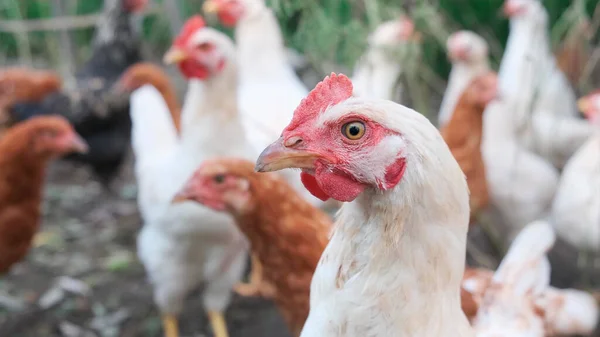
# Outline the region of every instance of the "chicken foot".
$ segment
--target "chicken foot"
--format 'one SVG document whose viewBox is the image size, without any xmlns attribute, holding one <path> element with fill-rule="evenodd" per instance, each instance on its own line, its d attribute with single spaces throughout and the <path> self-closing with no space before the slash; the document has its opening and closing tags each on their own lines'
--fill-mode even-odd
<svg viewBox="0 0 600 337">
<path fill-rule="evenodd" d="M 178 327 L 178 322 L 176 317 L 170 314 L 165 314 L 162 318 L 163 327 L 164 331 L 164 336 L 167 337 L 177 337 L 179 336 Z"/>
<path fill-rule="evenodd" d="M 209 320 L 214 333 L 214 337 L 228 337 L 228 332 L 224 316 L 222 312 L 214 311 L 209 311 L 208 314 Z"/>
<path fill-rule="evenodd" d="M 274 290 L 263 278 L 263 268 L 261 263 L 256 254 L 251 254 L 251 268 L 250 279 L 249 283 L 244 283 L 240 282 L 234 287 L 234 291 L 240 295 L 248 297 L 251 296 L 255 296 L 272 297 Z"/>
</svg>

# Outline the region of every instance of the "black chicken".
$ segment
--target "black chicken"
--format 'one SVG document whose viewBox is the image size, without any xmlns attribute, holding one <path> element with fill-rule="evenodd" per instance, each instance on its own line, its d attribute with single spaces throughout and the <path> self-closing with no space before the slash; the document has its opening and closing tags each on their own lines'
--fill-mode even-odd
<svg viewBox="0 0 600 337">
<path fill-rule="evenodd" d="M 118 172 L 129 148 L 131 132 L 131 121 L 129 113 L 129 97 L 112 89 L 122 73 L 130 66 L 142 60 L 141 43 L 131 24 L 132 14 L 144 8 L 148 0 L 105 0 L 103 16 L 97 26 L 92 56 L 75 75 L 77 86 L 76 90 L 48 95 L 41 103 L 22 103 L 14 105 L 11 110 L 12 119 L 17 122 L 38 115 L 59 114 L 65 116 L 74 126 L 76 130 L 89 144 L 89 153 L 71 155 L 66 158 L 90 165 L 104 186 L 107 187 Z"/>
</svg>

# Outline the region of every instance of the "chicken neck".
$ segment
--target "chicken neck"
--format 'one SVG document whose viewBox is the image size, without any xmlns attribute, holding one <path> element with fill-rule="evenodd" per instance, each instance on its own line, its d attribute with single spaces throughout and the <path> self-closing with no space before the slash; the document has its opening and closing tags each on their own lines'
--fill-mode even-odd
<svg viewBox="0 0 600 337">
<path fill-rule="evenodd" d="M 248 15 L 244 16 L 238 24 L 235 33 L 240 70 L 244 78 L 246 74 L 254 76 L 265 76 L 271 74 L 277 74 L 282 67 L 289 67 L 283 37 L 278 22 L 272 10 L 263 5 L 258 5 Z"/>
<path fill-rule="evenodd" d="M 441 105 L 439 114 L 440 118 L 439 122 L 440 126 L 443 126 L 451 120 L 453 113 L 456 109 L 457 103 L 461 95 L 472 80 L 479 75 L 480 75 L 489 70 L 489 62 L 487 58 L 472 63 L 456 62 L 453 64 L 449 79 L 449 82 Z"/>
<path fill-rule="evenodd" d="M 527 18 L 516 18 L 511 20 L 510 25 L 510 32 L 505 52 L 500 65 L 498 76 L 500 93 L 503 98 L 519 104 L 519 106 L 512 107 L 516 116 L 516 121 L 520 124 L 527 113 L 533 109 L 535 90 L 542 83 L 538 83 L 540 78 L 547 75 L 538 73 L 544 69 L 548 69 L 547 62 L 549 57 L 544 57 L 548 50 L 548 44 L 544 21 L 539 19 L 537 21 Z"/>
<path fill-rule="evenodd" d="M 124 9 L 122 4 L 123 0 L 105 0 L 104 9 L 101 17 L 96 26 L 96 34 L 94 42 L 96 46 L 109 43 L 117 39 L 126 40 L 128 37 L 132 38 L 133 32 L 131 28 L 132 24 L 131 14 Z"/>
<path fill-rule="evenodd" d="M 401 65 L 397 60 L 391 59 L 381 47 L 375 46 L 371 46 L 368 51 L 359 62 L 355 70 L 355 74 L 352 79 L 355 88 L 355 92 L 361 95 L 370 97 L 390 100 L 394 100 L 394 89 L 397 81 L 402 69 Z"/>
<path fill-rule="evenodd" d="M 203 119 L 210 118 L 216 120 L 225 122 L 236 118 L 238 114 L 237 95 L 237 80 L 236 67 L 233 63 L 233 61 L 229 61 L 219 74 L 215 74 L 206 80 L 202 80 L 193 78 L 189 80 L 189 86 L 186 95 L 181 115 L 182 125 L 182 135 L 185 135 L 187 129 L 189 133 L 189 127 L 202 122 Z"/>
<path fill-rule="evenodd" d="M 396 336 L 414 336 L 416 331 L 441 333 L 441 326 L 454 326 L 455 331 L 468 331 L 468 324 L 461 310 L 459 291 L 465 265 L 466 236 L 469 213 L 464 195 L 458 193 L 453 181 L 436 184 L 431 181 L 421 183 L 416 190 L 416 177 L 408 174 L 395 189 L 385 192 L 368 190 L 351 203 L 343 205 L 329 245 L 321 260 L 334 259 L 340 263 L 335 282 L 369 297 L 379 299 L 371 306 L 390 313 L 394 322 L 404 331 L 411 331 Z M 438 327 L 425 327 L 431 323 Z M 380 309 L 384 302 L 387 309 Z M 445 320 L 434 322 L 429 320 Z"/>
</svg>

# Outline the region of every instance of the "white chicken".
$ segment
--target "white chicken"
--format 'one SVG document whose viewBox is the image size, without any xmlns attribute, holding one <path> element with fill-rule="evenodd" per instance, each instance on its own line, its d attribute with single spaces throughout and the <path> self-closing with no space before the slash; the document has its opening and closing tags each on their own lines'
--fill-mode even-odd
<svg viewBox="0 0 600 337">
<path fill-rule="evenodd" d="M 558 235 L 575 247 L 585 252 L 595 253 L 600 252 L 600 129 L 598 129 L 594 135 L 573 155 L 565 167 L 560 182 L 552 207 L 552 220 Z M 600 127 L 600 90 L 580 99 L 579 104 L 581 111 L 595 124 L 596 128 Z"/>
<path fill-rule="evenodd" d="M 135 170 L 139 186 L 138 200 L 144 221 L 144 226 L 138 238 L 138 254 L 146 269 L 154 289 L 154 299 L 164 317 L 165 336 L 172 337 L 178 336 L 176 316 L 182 310 L 183 302 L 187 295 L 204 282 L 203 302 L 216 337 L 227 337 L 223 313 L 230 300 L 232 287 L 240 280 L 245 266 L 248 243 L 229 216 L 191 202 L 172 204 L 172 198 L 203 160 L 216 156 L 228 155 L 250 159 L 255 157 L 245 138 L 244 130 L 237 117 L 235 47 L 227 36 L 213 29 L 205 28 L 202 18 L 196 16 L 188 20 L 165 58 L 166 63 L 177 62 L 181 71 L 190 81 L 182 113 L 181 136 L 178 140 L 168 109 L 158 92 L 147 87 L 142 88 L 132 94 L 133 145 L 136 156 Z"/>
<path fill-rule="evenodd" d="M 534 299 L 547 289 L 550 279 L 550 264 L 546 256 L 547 251 L 554 245 L 555 235 L 548 222 L 536 221 L 526 226 L 515 239 L 509 250 L 494 275 L 491 282 L 484 295 L 482 303 L 473 322 L 477 337 L 545 337 L 543 316 L 536 314 Z"/>
<path fill-rule="evenodd" d="M 515 111 L 523 108 L 524 101 L 514 92 L 499 91 L 499 99 L 488 104 L 484 113 L 483 128 L 482 151 L 488 184 L 488 190 L 493 206 L 500 214 L 504 223 L 508 227 L 507 244 L 527 224 L 548 215 L 558 182 L 559 176 L 557 169 L 548 161 L 522 145 L 518 136 L 520 130 L 518 121 L 519 116 Z M 533 67 L 528 66 L 521 69 L 518 78 L 514 78 L 512 85 L 519 87 L 519 94 L 525 97 L 532 97 L 535 90 L 534 86 L 526 85 L 520 87 L 520 83 L 531 83 L 532 79 L 537 75 Z"/>
<path fill-rule="evenodd" d="M 279 137 L 279 132 L 291 120 L 294 109 L 308 92 L 304 85 L 295 73 L 289 61 L 280 27 L 272 10 L 267 7 L 264 0 L 206 0 L 202 9 L 207 13 L 216 13 L 223 24 L 235 27 L 235 32 L 239 69 L 239 104 L 245 127 L 253 132 L 248 133 L 249 141 L 255 149 L 262 149 Z M 286 179 L 298 192 L 315 206 L 322 206 L 323 202 L 308 193 L 303 187 L 297 174 L 291 170 L 286 170 L 282 173 Z"/>
<path fill-rule="evenodd" d="M 591 335 L 597 326 L 598 322 L 599 309 L 595 297 L 587 292 L 574 289 L 559 289 L 550 287 L 534 299 L 535 306 L 544 313 L 546 336 L 563 336 L 580 335 L 584 336 Z"/>
<path fill-rule="evenodd" d="M 399 88 L 399 95 L 395 95 L 396 84 L 402 72 L 401 55 L 402 49 L 409 41 L 415 37 L 414 24 L 408 17 L 403 16 L 397 19 L 385 22 L 378 26 L 374 32 L 369 35 L 368 42 L 368 46 L 366 52 L 362 55 L 355 68 L 352 79 L 355 95 L 392 100 L 402 101 L 402 88 Z"/>
<path fill-rule="evenodd" d="M 592 126 L 578 118 L 574 93 L 566 77 L 559 69 L 550 49 L 548 31 L 548 15 L 540 0 L 505 0 L 504 11 L 510 18 L 510 34 L 499 72 L 501 94 L 519 100 L 514 112 L 518 140 L 527 148 L 549 160 L 558 168 L 562 168 L 568 159 L 592 133 Z M 535 75 L 524 81 L 521 74 L 529 68 L 533 69 Z M 528 86 L 534 90 L 522 90 Z"/>
<path fill-rule="evenodd" d="M 538 277 L 543 285 L 550 272 L 543 267 L 537 271 L 532 267 L 539 263 L 546 264 L 544 251 L 550 250 L 553 235 L 548 224 L 539 220 L 526 227 L 519 235 L 510 248 L 506 258 L 502 263 L 505 274 L 495 276 L 492 270 L 467 268 L 461 290 L 469 293 L 470 297 L 463 293 L 463 311 L 467 305 L 474 322 L 479 308 L 483 308 L 479 314 L 477 325 L 480 334 L 498 337 L 521 336 L 511 334 L 514 328 L 521 325 L 524 319 L 534 319 L 532 326 L 538 326 L 537 318 L 543 319 L 544 331 L 543 336 L 589 335 L 595 328 L 598 321 L 598 306 L 592 294 L 574 289 L 560 289 L 547 286 L 535 294 L 529 293 L 524 296 L 514 296 L 514 285 L 529 282 L 527 278 Z M 544 244 L 538 248 L 534 242 L 539 240 Z M 529 252 L 525 250 L 532 247 L 537 247 Z M 508 268 L 514 273 L 505 273 Z"/>
<path fill-rule="evenodd" d="M 441 105 L 438 118 L 438 127 L 442 129 L 451 118 L 459 97 L 464 91 L 469 83 L 475 78 L 489 71 L 490 70 L 488 54 L 488 46 L 486 41 L 482 37 L 471 31 L 463 30 L 455 33 L 450 36 L 447 41 L 447 49 L 448 57 L 452 63 L 452 67 L 448 83 Z"/>
<path fill-rule="evenodd" d="M 553 198 L 558 184 L 559 174 L 556 168 L 548 161 L 523 147 L 516 138 L 516 133 L 514 123 L 511 117 L 511 102 L 503 96 L 501 101 L 492 101 L 487 107 L 484 113 L 482 151 L 491 202 L 494 207 L 500 214 L 504 223 L 508 227 L 507 244 L 527 224 L 548 215 Z"/>
<path fill-rule="evenodd" d="M 298 107 L 290 124 L 284 129 L 281 137 L 261 153 L 256 165 L 257 171 L 270 171 L 293 167 L 302 169 L 302 179 L 308 190 L 324 199 L 331 198 L 348 203 L 342 206 L 329 243 L 320 259 L 311 284 L 310 312 L 300 337 L 449 336 L 472 336 L 473 332 L 461 308 L 459 289 L 463 274 L 469 213 L 468 189 L 464 175 L 438 131 L 425 117 L 415 111 L 390 101 L 353 96 L 352 82 L 345 76 L 332 74 L 317 85 Z"/>
</svg>

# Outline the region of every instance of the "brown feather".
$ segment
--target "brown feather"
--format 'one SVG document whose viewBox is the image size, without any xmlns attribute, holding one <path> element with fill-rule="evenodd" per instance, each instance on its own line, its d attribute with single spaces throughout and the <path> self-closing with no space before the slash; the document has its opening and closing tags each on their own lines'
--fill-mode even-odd
<svg viewBox="0 0 600 337">
<path fill-rule="evenodd" d="M 234 214 L 238 227 L 248 237 L 253 251 L 258 257 L 264 269 L 264 279 L 275 287 L 276 296 L 274 300 L 282 312 L 293 336 L 299 336 L 309 311 L 309 296 L 312 277 L 322 253 L 328 242 L 328 235 L 332 224 L 329 216 L 303 199 L 276 173 L 258 173 L 254 171 L 254 163 L 236 159 L 222 159 L 212 162 L 220 173 L 237 176 L 248 181 L 251 197 L 248 205 L 241 214 Z"/>
<path fill-rule="evenodd" d="M 39 227 L 40 207 L 45 171 L 48 161 L 59 154 L 39 137 L 48 131 L 59 133 L 70 133 L 74 132 L 72 128 L 64 118 L 56 116 L 50 117 L 35 117 L 11 127 L 0 140 L 0 273 L 7 272 L 11 266 L 25 257 L 31 245 L 32 240 Z"/>
</svg>

